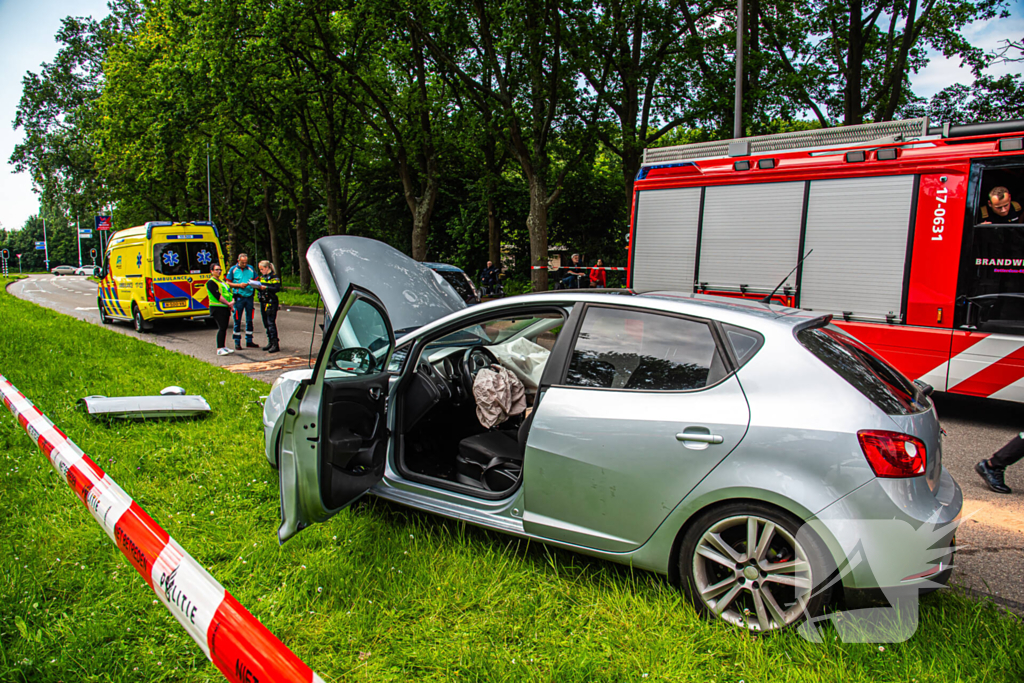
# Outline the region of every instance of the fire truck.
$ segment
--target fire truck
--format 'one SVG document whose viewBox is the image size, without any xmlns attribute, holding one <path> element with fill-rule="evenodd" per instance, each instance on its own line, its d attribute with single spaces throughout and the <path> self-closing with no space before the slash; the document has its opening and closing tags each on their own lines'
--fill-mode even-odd
<svg viewBox="0 0 1024 683">
<path fill-rule="evenodd" d="M 934 126 L 924 118 L 649 149 L 634 185 L 630 235 L 628 283 L 633 289 L 681 291 L 757 299 L 832 314 L 835 323 L 868 345 L 908 376 L 947 392 L 1024 402 L 1024 224 L 1007 222 L 989 206 L 991 192 L 1005 189 L 1013 199 L 1011 217 L 1024 200 L 1024 121 Z"/>
</svg>

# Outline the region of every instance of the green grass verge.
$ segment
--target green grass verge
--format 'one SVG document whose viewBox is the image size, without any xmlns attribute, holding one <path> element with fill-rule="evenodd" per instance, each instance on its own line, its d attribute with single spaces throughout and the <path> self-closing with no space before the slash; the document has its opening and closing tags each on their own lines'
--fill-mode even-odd
<svg viewBox="0 0 1024 683">
<path fill-rule="evenodd" d="M 295 306 L 316 307 L 318 303 L 318 295 L 316 291 L 308 292 L 302 292 L 298 290 L 284 289 L 278 293 L 278 298 L 281 306 Z"/>
<path fill-rule="evenodd" d="M 810 644 L 793 632 L 759 638 L 701 620 L 675 590 L 659 577 L 373 501 L 344 512 L 278 547 L 277 476 L 262 456 L 259 397 L 267 386 L 168 350 L 34 306 L 0 292 L 0 316 L 6 327 L 0 342 L 0 369 L 270 629 L 328 681 L 827 681 L 1019 681 L 1024 673 L 1024 626 L 987 603 L 946 592 L 925 597 L 919 632 L 905 645 Z M 0 611 L 0 681 L 217 681 L 221 677 L 145 585 L 6 410 L 0 416 Z M 74 405 L 79 397 L 92 394 L 123 395 L 155 392 L 172 382 L 208 398 L 214 413 L 201 421 L 95 422 Z"/>
</svg>

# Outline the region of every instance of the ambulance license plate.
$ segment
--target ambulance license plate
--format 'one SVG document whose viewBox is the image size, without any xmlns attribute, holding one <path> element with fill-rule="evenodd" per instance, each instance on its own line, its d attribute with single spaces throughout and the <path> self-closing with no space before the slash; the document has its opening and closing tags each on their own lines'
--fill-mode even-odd
<svg viewBox="0 0 1024 683">
<path fill-rule="evenodd" d="M 165 309 L 173 309 L 188 308 L 188 299 L 169 299 L 162 302 Z"/>
</svg>

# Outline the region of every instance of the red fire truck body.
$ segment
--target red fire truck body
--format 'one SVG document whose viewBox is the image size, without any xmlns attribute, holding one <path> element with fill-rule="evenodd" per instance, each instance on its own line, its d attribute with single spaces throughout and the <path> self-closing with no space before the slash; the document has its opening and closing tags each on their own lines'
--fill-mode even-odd
<svg viewBox="0 0 1024 683">
<path fill-rule="evenodd" d="M 1024 402 L 1024 224 L 998 223 L 999 215 L 981 213 L 993 188 L 1006 187 L 1016 203 L 1024 203 L 1024 121 L 935 128 L 922 119 L 650 150 L 635 183 L 629 249 L 628 286 L 647 291 L 660 289 L 762 299 L 779 285 L 772 302 L 833 314 L 835 323 L 873 348 L 911 379 L 919 379 L 942 391 Z"/>
</svg>

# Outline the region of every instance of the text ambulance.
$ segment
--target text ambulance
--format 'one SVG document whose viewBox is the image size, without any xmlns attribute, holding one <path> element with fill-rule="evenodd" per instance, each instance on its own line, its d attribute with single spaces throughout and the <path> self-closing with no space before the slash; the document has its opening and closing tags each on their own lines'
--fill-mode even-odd
<svg viewBox="0 0 1024 683">
<path fill-rule="evenodd" d="M 209 305 L 206 285 L 212 265 L 225 263 L 216 226 L 209 222 L 149 222 L 144 225 L 122 230 L 112 235 L 105 252 L 103 271 L 98 293 L 98 305 L 101 319 L 108 324 L 112 319 L 131 320 L 139 333 L 151 329 L 154 320 L 174 318 L 196 318 L 209 316 Z"/>
<path fill-rule="evenodd" d="M 935 127 L 925 118 L 647 150 L 634 189 L 628 284 L 638 290 L 672 290 L 761 299 L 780 286 L 773 302 L 834 314 L 836 323 L 866 343 L 911 378 L 954 393 L 1024 401 L 1024 224 L 1000 224 L 997 216 L 981 217 L 992 189 L 1006 188 L 1017 203 L 1024 199 L 1024 121 Z"/>
</svg>

